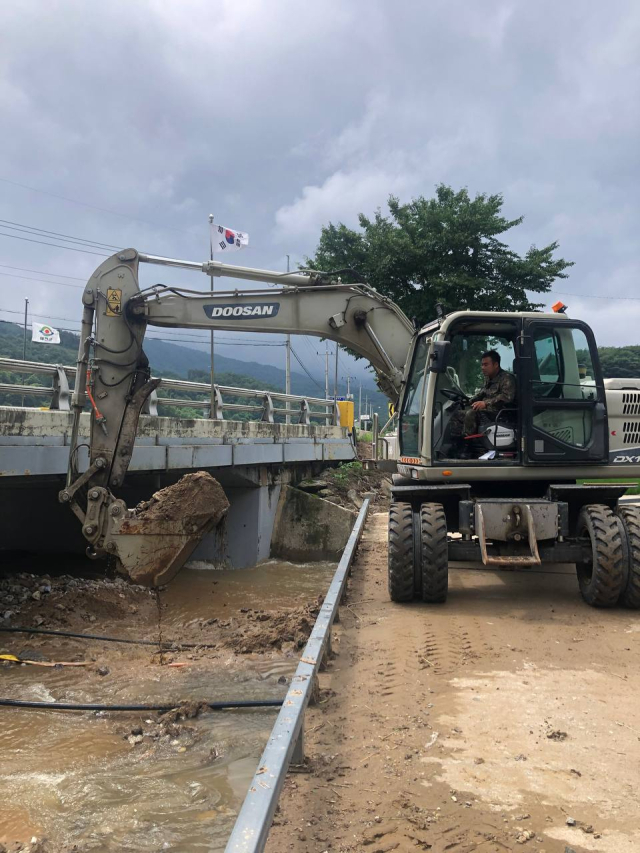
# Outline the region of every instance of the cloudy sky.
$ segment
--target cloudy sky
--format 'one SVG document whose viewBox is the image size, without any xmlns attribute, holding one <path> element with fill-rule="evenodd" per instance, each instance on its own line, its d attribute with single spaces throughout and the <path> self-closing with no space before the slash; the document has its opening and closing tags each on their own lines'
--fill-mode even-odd
<svg viewBox="0 0 640 853">
<path fill-rule="evenodd" d="M 538 0 L 534 3 L 521 0 L 322 0 L 206 0 L 4 0 L 0 6 L 0 220 L 0 319 L 18 320 L 27 296 L 35 316 L 64 328 L 78 327 L 80 286 L 101 257 L 40 244 L 14 223 L 153 253 L 203 261 L 208 253 L 207 215 L 251 234 L 251 247 L 235 258 L 242 264 L 279 269 L 313 251 L 322 225 L 337 220 L 355 226 L 358 212 L 372 213 L 392 192 L 402 199 L 431 194 L 438 182 L 504 196 L 507 216 L 525 215 L 525 223 L 513 232 L 512 244 L 518 251 L 559 240 L 561 254 L 576 264 L 554 294 L 570 304 L 570 314 L 590 321 L 601 344 L 640 344 L 640 284 L 638 192 L 640 109 L 640 5 L 634 0 Z M 282 349 L 255 347 L 257 336 L 247 336 L 245 348 L 234 342 L 220 351 L 247 360 L 284 362 Z M 145 284 L 160 280 L 204 288 L 196 273 L 179 273 L 147 268 Z M 299 339 L 298 354 L 313 373 L 322 372 L 319 341 Z"/>
</svg>

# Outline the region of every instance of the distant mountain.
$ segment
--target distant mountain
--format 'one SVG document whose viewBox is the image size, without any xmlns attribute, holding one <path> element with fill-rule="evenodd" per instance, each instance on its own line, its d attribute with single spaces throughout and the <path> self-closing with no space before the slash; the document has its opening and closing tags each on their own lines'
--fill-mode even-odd
<svg viewBox="0 0 640 853">
<path fill-rule="evenodd" d="M 208 374 L 210 365 L 208 352 L 148 338 L 144 342 L 144 349 L 149 359 L 153 375 L 187 379 L 190 371 L 203 371 Z M 285 371 L 273 366 L 215 354 L 215 375 L 218 382 L 222 384 L 285 391 Z M 29 336 L 26 348 L 26 360 L 73 365 L 77 359 L 79 335 L 61 331 L 61 345 L 53 345 L 32 343 Z M 23 329 L 15 323 L 0 321 L 0 357 L 23 359 Z M 322 384 L 299 372 L 291 371 L 291 390 L 293 394 L 324 398 L 324 388 Z M 386 397 L 376 390 L 373 381 L 369 387 L 363 387 L 363 404 L 365 393 L 383 417 L 386 410 Z M 338 394 L 345 394 L 346 388 L 340 385 Z"/>
</svg>

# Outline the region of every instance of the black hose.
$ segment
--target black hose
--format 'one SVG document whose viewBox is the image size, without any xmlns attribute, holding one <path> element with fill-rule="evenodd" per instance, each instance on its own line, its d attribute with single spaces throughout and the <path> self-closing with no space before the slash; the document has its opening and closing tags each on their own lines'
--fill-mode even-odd
<svg viewBox="0 0 640 853">
<path fill-rule="evenodd" d="M 171 649 L 172 647 L 193 648 L 218 648 L 220 644 L 208 643 L 185 643 L 177 641 L 165 641 L 161 644 L 157 641 L 149 640 L 139 640 L 70 632 L 56 630 L 52 629 L 0 626 L 0 632 L 27 633 L 50 635 L 84 639 L 97 640 L 108 642 L 143 645 L 147 645 L 157 647 L 162 646 L 163 649 Z"/>
<path fill-rule="evenodd" d="M 144 704 L 116 705 L 72 703 L 30 701 L 24 700 L 0 699 L 0 706 L 34 709 L 92 711 L 168 711 L 181 708 L 180 703 L 166 704 Z M 227 701 L 209 702 L 203 703 L 213 710 L 220 710 L 240 708 L 282 707 L 283 700 L 231 700 Z"/>
</svg>

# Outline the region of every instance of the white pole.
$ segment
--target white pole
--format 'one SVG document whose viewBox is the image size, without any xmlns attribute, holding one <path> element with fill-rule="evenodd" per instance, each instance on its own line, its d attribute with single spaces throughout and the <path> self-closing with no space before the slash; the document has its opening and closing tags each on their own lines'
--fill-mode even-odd
<svg viewBox="0 0 640 853">
<path fill-rule="evenodd" d="M 326 349 L 325 350 L 325 399 L 329 400 L 329 359 L 328 342 L 325 342 Z"/>
<path fill-rule="evenodd" d="M 287 333 L 286 340 L 286 354 L 285 377 L 285 393 L 290 396 L 291 392 L 291 335 Z M 287 262 L 287 273 L 290 273 L 290 255 L 286 254 Z M 286 423 L 291 424 L 291 417 L 288 413 L 286 416 Z M 290 403 L 288 400 L 285 405 L 288 409 L 290 407 Z"/>
<path fill-rule="evenodd" d="M 337 400 L 338 386 L 338 360 L 339 346 L 336 341 L 335 360 L 334 385 L 334 404 Z"/>
<path fill-rule="evenodd" d="M 358 415 L 358 420 L 360 426 L 360 422 L 362 414 L 362 383 L 360 380 L 359 385 L 359 392 Z"/>
<path fill-rule="evenodd" d="M 210 335 L 210 415 L 210 419 L 214 419 L 214 413 L 215 409 L 214 404 L 215 400 L 214 381 L 214 330 L 211 328 Z M 209 219 L 210 227 L 209 231 L 210 241 L 210 258 L 213 262 L 213 241 L 212 230 L 214 218 L 213 214 L 209 214 Z M 214 292 L 214 277 L 211 273 L 211 291 Z"/>
</svg>

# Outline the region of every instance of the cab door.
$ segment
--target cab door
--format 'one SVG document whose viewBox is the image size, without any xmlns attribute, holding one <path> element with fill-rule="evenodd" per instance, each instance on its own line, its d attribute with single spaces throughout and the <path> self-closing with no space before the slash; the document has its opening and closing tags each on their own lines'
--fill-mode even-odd
<svg viewBox="0 0 640 853">
<path fill-rule="evenodd" d="M 608 461 L 608 435 L 605 391 L 594 337 L 589 327 L 583 323 L 566 319 L 526 319 L 524 325 L 524 386 L 523 403 L 524 463 L 572 464 L 596 464 Z"/>
</svg>

